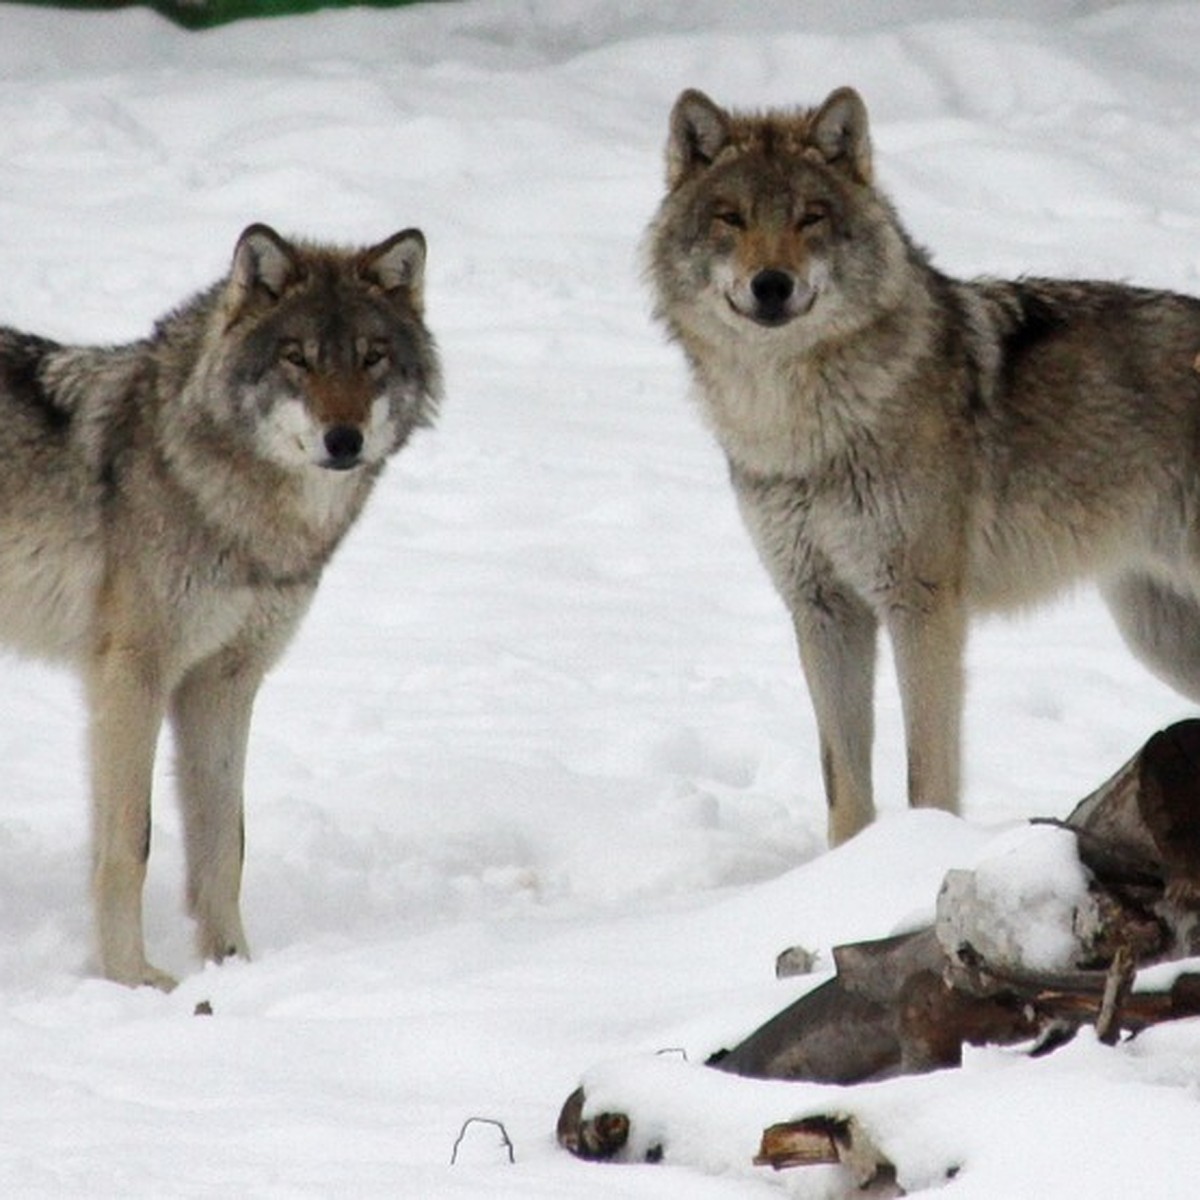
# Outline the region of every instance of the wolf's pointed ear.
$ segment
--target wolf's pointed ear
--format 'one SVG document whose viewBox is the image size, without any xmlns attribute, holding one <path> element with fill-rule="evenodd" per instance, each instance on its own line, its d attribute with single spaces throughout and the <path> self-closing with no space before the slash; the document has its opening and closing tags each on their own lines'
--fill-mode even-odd
<svg viewBox="0 0 1200 1200">
<path fill-rule="evenodd" d="M 426 255 L 426 240 L 419 229 L 410 228 L 365 251 L 360 260 L 359 272 L 362 277 L 389 293 L 406 290 L 413 301 L 419 304 L 422 296 Z"/>
<path fill-rule="evenodd" d="M 265 224 L 256 223 L 247 227 L 240 236 L 235 248 L 224 303 L 226 327 L 230 327 L 240 319 L 252 301 L 265 295 L 272 303 L 281 296 L 289 284 L 304 277 L 305 271 L 293 247 L 275 231 Z"/>
<path fill-rule="evenodd" d="M 671 112 L 667 153 L 667 185 L 673 188 L 695 168 L 709 166 L 729 139 L 729 116 L 705 94 L 695 89 L 688 89 L 679 96 Z"/>
<path fill-rule="evenodd" d="M 292 246 L 274 230 L 265 224 L 257 223 L 249 226 L 242 232 L 235 249 L 229 282 L 239 300 L 237 306 L 252 294 L 256 287 L 264 289 L 272 298 L 278 298 L 290 283 L 301 277 L 304 272 Z"/>
<path fill-rule="evenodd" d="M 873 172 L 868 118 L 866 106 L 858 92 L 849 87 L 842 87 L 831 93 L 812 118 L 810 137 L 813 144 L 827 163 L 849 171 L 858 182 L 870 184 Z"/>
</svg>

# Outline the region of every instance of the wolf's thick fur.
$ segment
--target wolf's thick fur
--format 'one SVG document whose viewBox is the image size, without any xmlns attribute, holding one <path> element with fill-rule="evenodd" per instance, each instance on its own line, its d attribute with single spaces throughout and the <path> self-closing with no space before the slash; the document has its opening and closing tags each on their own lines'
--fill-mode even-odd
<svg viewBox="0 0 1200 1200">
<path fill-rule="evenodd" d="M 434 416 L 440 378 L 435 348 L 421 318 L 425 240 L 411 229 L 369 249 L 349 251 L 286 241 L 266 226 L 254 225 L 238 240 L 229 277 L 161 320 L 150 339 L 117 348 L 70 348 L 11 330 L 0 330 L 0 418 L 6 465 L 0 476 L 0 638 L 22 652 L 73 663 L 84 676 L 89 711 L 94 823 L 94 898 L 100 968 L 113 981 L 169 987 L 173 980 L 146 962 L 142 931 L 142 892 L 149 846 L 151 773 L 160 724 L 169 717 L 175 734 L 186 838 L 188 907 L 197 921 L 199 951 L 211 960 L 248 952 L 238 905 L 243 851 L 242 776 L 252 704 L 264 673 L 281 653 L 308 605 L 325 564 L 360 511 L 387 458 Z"/>
<path fill-rule="evenodd" d="M 649 268 L 659 316 L 687 355 L 701 407 L 725 452 L 742 514 L 793 620 L 819 727 L 831 842 L 846 840 L 873 818 L 871 767 L 873 678 L 878 624 L 883 623 L 893 642 L 906 725 L 909 802 L 954 810 L 958 799 L 964 644 L 968 612 L 1026 605 L 1086 576 L 1097 580 L 1127 641 L 1150 668 L 1188 696 L 1200 700 L 1200 379 L 1192 366 L 1200 347 L 1200 300 L 1103 282 L 951 280 L 912 242 L 873 180 L 866 108 L 854 90 L 843 88 L 813 110 L 752 115 L 726 112 L 698 91 L 684 92 L 670 116 L 667 194 L 648 233 Z"/>
</svg>

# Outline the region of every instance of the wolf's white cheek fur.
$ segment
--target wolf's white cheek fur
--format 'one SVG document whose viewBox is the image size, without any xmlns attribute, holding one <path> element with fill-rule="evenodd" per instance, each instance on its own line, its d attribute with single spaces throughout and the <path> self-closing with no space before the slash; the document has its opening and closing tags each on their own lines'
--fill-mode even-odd
<svg viewBox="0 0 1200 1200">
<path fill-rule="evenodd" d="M 320 462 L 324 455 L 321 439 L 321 430 L 302 400 L 295 398 L 285 398 L 275 402 L 256 429 L 256 437 L 260 453 L 269 460 L 286 467 L 296 467 Z"/>
<path fill-rule="evenodd" d="M 386 457 L 394 448 L 396 440 L 398 423 L 389 398 L 386 394 L 380 394 L 371 403 L 363 433 L 364 437 L 363 458 L 367 461 L 377 461 Z"/>
</svg>

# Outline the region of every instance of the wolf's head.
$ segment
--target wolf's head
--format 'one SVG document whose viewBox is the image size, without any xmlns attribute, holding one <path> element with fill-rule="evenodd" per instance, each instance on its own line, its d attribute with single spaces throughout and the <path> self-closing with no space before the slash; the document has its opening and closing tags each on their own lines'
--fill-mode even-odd
<svg viewBox="0 0 1200 1200">
<path fill-rule="evenodd" d="M 726 112 L 698 90 L 684 91 L 671 112 L 667 157 L 667 194 L 649 233 L 650 274 L 658 293 L 660 314 L 675 328 L 806 329 L 813 335 L 828 334 L 866 308 L 903 249 L 903 238 L 886 201 L 872 187 L 872 159 L 866 107 L 856 91 L 841 87 L 815 109 L 751 114 Z"/>
<path fill-rule="evenodd" d="M 347 471 L 378 465 L 406 441 L 415 428 L 431 423 L 440 393 L 440 371 L 434 342 L 423 322 L 423 278 L 426 248 L 422 233 L 410 228 L 366 249 L 345 250 L 286 240 L 265 224 L 253 224 L 239 237 L 228 278 L 218 291 L 206 353 L 213 355 L 204 390 L 209 402 L 222 410 L 208 415 L 251 438 L 257 455 L 286 469 Z"/>
</svg>

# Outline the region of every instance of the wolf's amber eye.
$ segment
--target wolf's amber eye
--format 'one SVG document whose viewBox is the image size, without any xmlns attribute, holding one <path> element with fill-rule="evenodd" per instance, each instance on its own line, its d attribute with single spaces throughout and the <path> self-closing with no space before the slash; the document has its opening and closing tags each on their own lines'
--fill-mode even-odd
<svg viewBox="0 0 1200 1200">
<path fill-rule="evenodd" d="M 297 367 L 305 367 L 307 363 L 302 346 L 299 341 L 289 339 L 281 342 L 278 348 L 278 355 L 280 360 Z"/>
<path fill-rule="evenodd" d="M 727 209 L 719 209 L 714 212 L 714 220 L 721 224 L 733 229 L 744 230 L 747 226 L 746 220 L 738 210 L 731 208 Z"/>
</svg>

